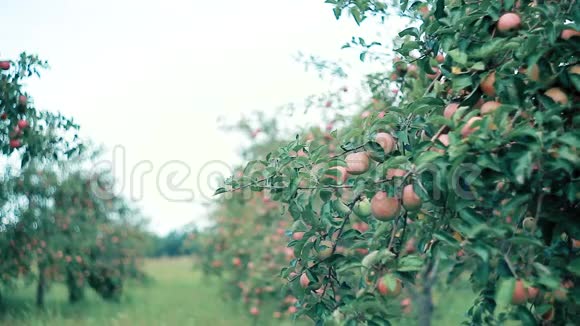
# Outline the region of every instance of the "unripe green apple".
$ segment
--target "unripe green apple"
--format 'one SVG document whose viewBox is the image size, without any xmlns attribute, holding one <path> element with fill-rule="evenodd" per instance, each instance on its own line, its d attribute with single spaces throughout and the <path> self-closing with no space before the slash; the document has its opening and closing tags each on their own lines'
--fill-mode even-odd
<svg viewBox="0 0 580 326">
<path fill-rule="evenodd" d="M 369 217 L 371 214 L 371 205 L 370 201 L 366 198 L 359 200 L 353 207 L 353 212 L 359 217 L 364 218 Z"/>
<path fill-rule="evenodd" d="M 525 230 L 529 232 L 533 232 L 536 230 L 537 226 L 536 219 L 532 217 L 528 217 L 523 220 L 522 225 Z"/>
<path fill-rule="evenodd" d="M 319 260 L 324 260 L 326 259 L 332 255 L 333 248 L 333 244 L 330 240 L 325 240 L 320 242 L 320 246 L 318 252 L 318 256 Z"/>
</svg>

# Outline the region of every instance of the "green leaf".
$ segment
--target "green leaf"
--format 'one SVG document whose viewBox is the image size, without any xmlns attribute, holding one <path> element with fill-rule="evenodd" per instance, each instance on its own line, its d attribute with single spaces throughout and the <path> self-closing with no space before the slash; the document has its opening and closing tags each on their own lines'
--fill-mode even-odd
<svg viewBox="0 0 580 326">
<path fill-rule="evenodd" d="M 543 244 L 540 240 L 533 238 L 520 236 L 516 236 L 508 240 L 510 242 L 517 245 L 534 246 L 541 247 L 544 245 Z"/>
<path fill-rule="evenodd" d="M 480 256 L 484 262 L 488 262 L 490 253 L 489 252 L 486 248 L 480 245 L 475 245 L 469 249 L 473 250 L 478 256 Z"/>
<path fill-rule="evenodd" d="M 214 196 L 227 192 L 227 190 L 225 188 L 221 187 L 215 190 L 217 191 L 214 192 Z"/>
<path fill-rule="evenodd" d="M 459 248 L 459 244 L 457 240 L 446 232 L 438 230 L 433 233 L 434 238 L 454 247 Z"/>
<path fill-rule="evenodd" d="M 580 148 L 580 134 L 576 133 L 567 133 L 557 138 L 558 141 L 562 143 L 567 144 L 573 147 Z"/>
<path fill-rule="evenodd" d="M 404 42 L 400 49 L 396 50 L 399 52 L 403 54 L 407 55 L 413 50 L 418 49 L 421 47 L 419 43 L 415 41 L 406 41 L 408 42 Z"/>
<path fill-rule="evenodd" d="M 419 38 L 419 30 L 415 27 L 410 27 L 405 29 L 398 34 L 400 36 L 398 37 L 403 37 L 407 35 L 409 35 Z"/>
<path fill-rule="evenodd" d="M 468 57 L 466 53 L 462 52 L 457 49 L 456 49 L 448 52 L 448 53 L 452 58 L 454 61 L 461 65 L 466 65 L 467 63 Z"/>
<path fill-rule="evenodd" d="M 517 317 L 517 320 L 520 321 L 523 326 L 532 326 L 537 325 L 536 319 L 533 315 L 526 307 L 522 306 L 518 306 L 516 313 Z"/>
<path fill-rule="evenodd" d="M 496 294 L 496 301 L 499 305 L 506 306 L 511 303 L 512 297 L 515 287 L 515 278 L 510 278 L 508 279 L 503 279 L 499 281 Z"/>
<path fill-rule="evenodd" d="M 552 275 L 542 275 L 538 278 L 537 282 L 543 285 L 550 289 L 558 289 L 560 286 L 560 281 L 556 276 Z"/>
<path fill-rule="evenodd" d="M 485 66 L 484 62 L 479 61 L 479 62 L 474 63 L 471 67 L 472 70 L 476 70 L 481 71 L 485 70 Z"/>
<path fill-rule="evenodd" d="M 452 88 L 457 91 L 471 86 L 472 85 L 472 81 L 471 77 L 466 75 L 461 75 L 463 76 L 455 76 L 452 81 Z"/>
<path fill-rule="evenodd" d="M 415 164 L 417 165 L 417 171 L 421 171 L 422 166 L 427 164 L 433 161 L 437 158 L 443 155 L 441 153 L 433 151 L 427 151 L 422 153 L 421 153 L 419 157 L 415 160 Z"/>
<path fill-rule="evenodd" d="M 335 16 L 335 17 L 337 20 L 340 19 L 342 12 L 342 8 L 339 6 L 333 8 L 333 12 Z"/>
<path fill-rule="evenodd" d="M 569 264 L 567 267 L 568 270 L 577 276 L 580 276 L 580 257 L 573 259 Z"/>
<path fill-rule="evenodd" d="M 399 260 L 399 262 L 397 270 L 402 272 L 417 271 L 421 270 L 421 269 L 423 265 L 424 259 L 420 257 L 417 255 L 407 255 L 409 256 L 405 256 Z"/>
<path fill-rule="evenodd" d="M 351 14 L 352 15 L 354 19 L 357 24 L 357 25 L 361 25 L 360 24 L 364 18 L 361 14 L 360 10 L 356 7 L 352 7 L 350 10 Z"/>
<path fill-rule="evenodd" d="M 513 165 L 513 172 L 515 176 L 516 180 L 519 184 L 523 184 L 525 180 L 529 179 L 531 175 L 532 169 L 532 156 L 531 152 L 525 152 L 517 159 L 516 159 Z"/>
<path fill-rule="evenodd" d="M 361 62 L 364 62 L 366 57 L 367 51 L 364 51 L 360 53 L 359 58 Z"/>
<path fill-rule="evenodd" d="M 378 143 L 373 141 L 369 141 L 365 146 L 369 151 L 371 153 L 371 157 L 376 160 L 380 162 L 384 161 L 386 157 L 384 150 Z"/>
</svg>

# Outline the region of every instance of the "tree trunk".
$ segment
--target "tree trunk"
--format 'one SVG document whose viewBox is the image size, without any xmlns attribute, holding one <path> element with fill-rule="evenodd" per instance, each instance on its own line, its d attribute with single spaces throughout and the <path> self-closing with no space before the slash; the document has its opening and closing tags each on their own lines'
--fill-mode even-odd
<svg viewBox="0 0 580 326">
<path fill-rule="evenodd" d="M 45 270 L 43 265 L 39 261 L 38 266 L 38 276 L 39 274 L 38 280 L 36 296 L 36 303 L 38 307 L 42 307 L 44 306 L 45 286 Z"/>
<path fill-rule="evenodd" d="M 71 303 L 75 303 L 80 301 L 85 298 L 84 297 L 84 290 L 82 286 L 82 285 L 77 284 L 77 279 L 76 279 L 73 271 L 68 268 L 67 269 L 67 285 L 69 293 L 69 302 Z"/>
<path fill-rule="evenodd" d="M 432 288 L 435 282 L 438 266 L 438 261 L 433 261 L 434 258 L 431 258 L 427 263 L 422 274 L 423 283 L 418 296 L 418 326 L 431 326 L 432 315 L 433 313 Z"/>
<path fill-rule="evenodd" d="M 421 326 L 431 326 L 431 318 L 433 310 L 433 306 L 431 294 L 431 285 L 425 285 L 422 290 L 419 296 L 420 300 L 419 304 L 418 325 Z"/>
</svg>

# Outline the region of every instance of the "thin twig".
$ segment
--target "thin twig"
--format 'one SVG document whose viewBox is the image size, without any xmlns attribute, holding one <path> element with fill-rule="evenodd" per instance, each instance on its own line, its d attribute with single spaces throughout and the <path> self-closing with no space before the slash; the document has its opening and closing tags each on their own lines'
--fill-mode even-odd
<svg viewBox="0 0 580 326">
<path fill-rule="evenodd" d="M 332 254 L 334 254 L 335 253 L 338 242 L 339 239 L 343 232 L 345 227 L 349 220 L 353 209 L 355 204 L 359 201 L 362 195 L 358 195 L 352 202 L 347 205 L 349 207 L 350 211 L 345 217 L 343 220 L 338 232 L 337 236 L 332 248 Z"/>
<path fill-rule="evenodd" d="M 351 152 L 352 152 L 356 151 L 365 147 L 365 145 L 360 145 L 356 147 L 349 150 L 344 150 L 344 152 L 330 157 L 330 159 L 333 159 L 342 156 Z"/>
<path fill-rule="evenodd" d="M 504 260 L 505 261 L 507 265 L 514 277 L 518 278 L 518 276 L 513 265 L 511 261 L 507 255 L 508 254 L 504 254 L 503 256 Z"/>
<path fill-rule="evenodd" d="M 397 220 L 395 220 L 393 224 L 393 226 L 389 243 L 387 249 L 389 251 L 391 251 L 392 247 L 393 246 L 396 233 L 397 229 Z"/>
<path fill-rule="evenodd" d="M 428 145 L 430 146 L 426 148 L 426 152 L 427 151 L 433 146 L 435 142 L 441 135 L 448 127 L 447 125 L 443 125 L 431 139 L 431 141 L 430 139 L 431 145 Z"/>
<path fill-rule="evenodd" d="M 537 205 L 536 210 L 535 218 L 537 223 L 538 219 L 539 221 L 541 210 L 542 210 L 543 200 L 545 195 L 546 194 L 542 192 L 539 196 Z"/>
<path fill-rule="evenodd" d="M 263 179 L 256 180 L 246 185 L 243 185 L 236 188 L 234 188 L 228 191 L 229 192 L 233 192 L 239 190 L 245 189 L 246 188 L 257 184 L 268 180 L 268 178 L 261 178 Z"/>
<path fill-rule="evenodd" d="M 423 96 L 424 96 L 428 95 L 434 86 L 437 81 L 439 81 L 439 79 L 442 75 L 442 73 L 440 70 L 436 75 L 432 82 L 430 83 L 425 92 Z"/>
<path fill-rule="evenodd" d="M 404 215 L 403 226 L 402 231 L 400 239 L 401 239 L 401 243 L 399 244 L 401 245 L 404 240 L 405 235 L 407 226 L 407 213 L 406 211 Z M 401 250 L 401 246 L 399 248 L 395 250 L 396 257 L 397 256 L 398 256 Z"/>
</svg>

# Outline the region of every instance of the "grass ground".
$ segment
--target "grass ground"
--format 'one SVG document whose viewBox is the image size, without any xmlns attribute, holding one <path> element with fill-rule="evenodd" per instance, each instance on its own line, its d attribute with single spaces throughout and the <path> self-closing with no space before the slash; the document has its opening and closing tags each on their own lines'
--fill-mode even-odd
<svg viewBox="0 0 580 326">
<path fill-rule="evenodd" d="M 34 306 L 34 286 L 20 288 L 17 292 L 6 295 L 7 309 L 0 317 L 0 325 L 15 326 L 123 326 L 127 325 L 152 326 L 206 326 L 238 326 L 255 325 L 253 321 L 242 307 L 223 300 L 217 280 L 206 280 L 200 272 L 193 270 L 191 258 L 150 260 L 146 264 L 146 271 L 154 280 L 146 285 L 129 286 L 120 304 L 105 302 L 88 290 L 85 302 L 73 305 L 68 304 L 66 289 L 59 285 L 50 289 L 46 299 L 46 308 L 41 311 Z M 455 288 L 452 293 L 439 293 L 435 299 L 439 306 L 446 307 L 435 312 L 434 325 L 459 325 L 464 319 L 464 313 L 471 304 L 473 296 L 468 289 L 460 289 Z M 258 320 L 258 325 L 280 325 L 280 321 L 274 322 L 265 316 L 263 320 Z"/>
<path fill-rule="evenodd" d="M 0 319 L 0 325 L 21 326 L 78 326 L 107 326 L 142 325 L 146 326 L 199 325 L 221 326 L 252 325 L 252 321 L 234 305 L 225 303 L 221 300 L 218 287 L 206 282 L 199 272 L 193 271 L 191 259 L 161 259 L 146 262 L 146 270 L 155 279 L 150 283 L 128 288 L 121 304 L 105 302 L 88 290 L 85 302 L 73 305 L 68 304 L 66 289 L 62 286 L 53 286 L 46 299 L 46 309 L 39 311 L 34 305 L 34 287 L 22 289 L 13 294 L 7 295 L 7 310 Z"/>
</svg>

